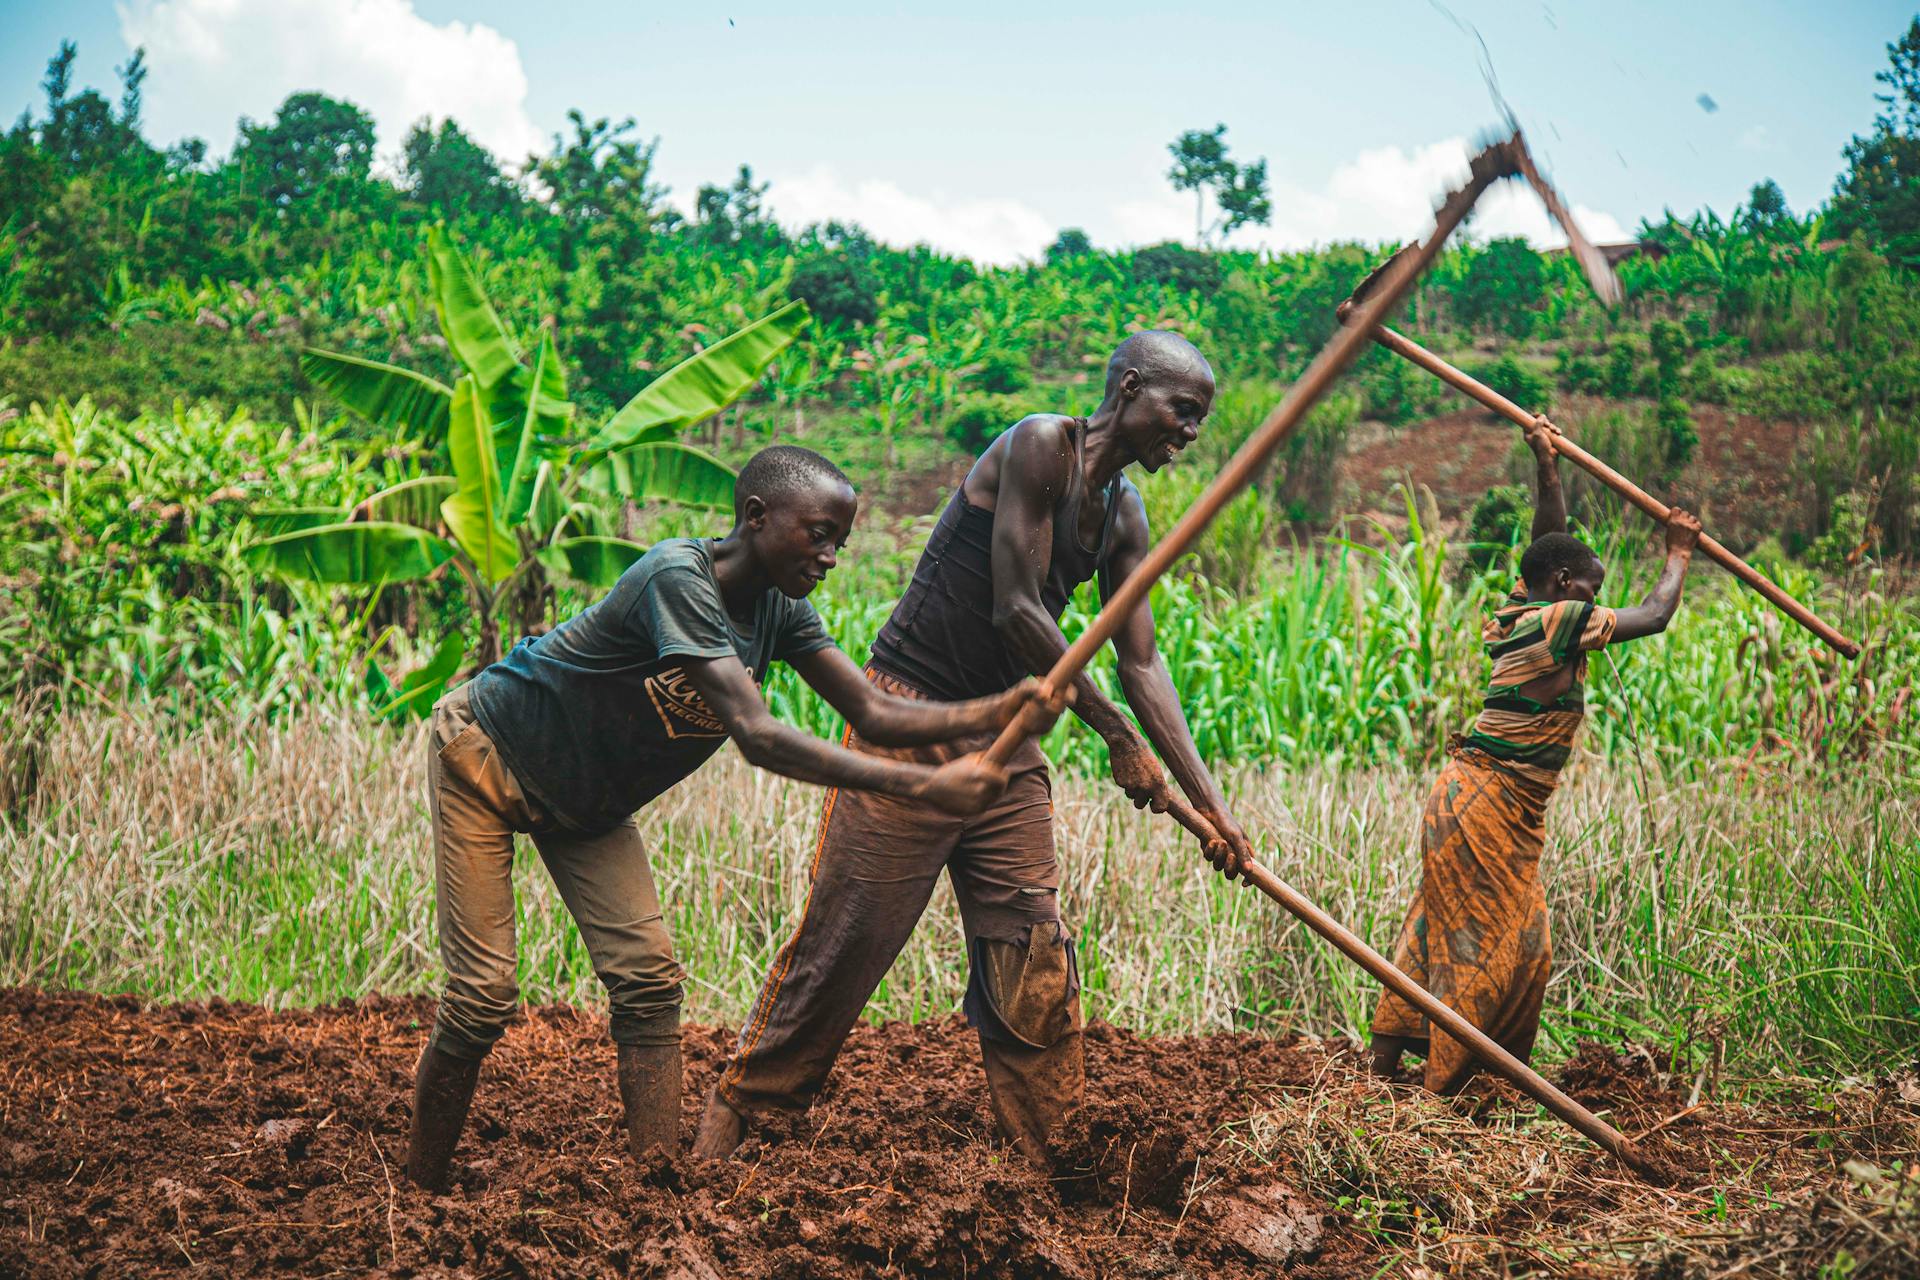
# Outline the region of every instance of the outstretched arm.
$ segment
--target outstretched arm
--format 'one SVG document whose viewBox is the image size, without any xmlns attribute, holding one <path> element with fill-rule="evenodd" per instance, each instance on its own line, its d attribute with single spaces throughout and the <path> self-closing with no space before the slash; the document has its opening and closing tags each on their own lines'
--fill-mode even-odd
<svg viewBox="0 0 1920 1280">
<path fill-rule="evenodd" d="M 1678 609 L 1688 565 L 1701 533 L 1699 519 L 1677 507 L 1670 509 L 1666 525 L 1666 562 L 1661 575 L 1651 592 L 1641 604 L 1616 611 L 1613 641 L 1617 643 L 1663 632 Z"/>
<path fill-rule="evenodd" d="M 1029 419 L 1013 428 L 1000 469 L 991 552 L 995 630 L 1032 673 L 1047 673 L 1069 647 L 1067 641 L 1042 601 L 1042 586 L 1051 563 L 1054 511 L 1075 464 L 1071 442 L 1059 419 Z M 1083 670 L 1073 683 L 1074 712 L 1107 742 L 1114 761 L 1114 777 L 1137 806 L 1153 803 L 1158 811 L 1165 808 L 1164 777 L 1126 716 L 1097 688 Z"/>
<path fill-rule="evenodd" d="M 935 769 L 867 755 L 838 747 L 785 725 L 771 715 L 745 667 L 733 656 L 684 660 L 687 677 L 750 764 L 805 782 L 879 792 L 925 800 L 947 812 L 967 817 L 980 811 L 1001 793 L 1006 784 L 1005 772 L 972 754 Z"/>
<path fill-rule="evenodd" d="M 926 701 L 892 696 L 876 689 L 840 649 L 831 646 L 791 658 L 790 663 L 803 679 L 840 713 L 864 741 L 880 746 L 913 746 L 998 730 L 1031 706 L 1024 729 L 1030 735 L 1048 732 L 1061 707 L 1048 708 L 1040 680 L 1031 678 L 999 695 L 958 702 Z"/>
<path fill-rule="evenodd" d="M 1536 458 L 1535 508 L 1530 540 L 1537 540 L 1549 533 L 1567 532 L 1567 509 L 1557 467 L 1557 456 L 1552 443 L 1555 430 L 1543 415 L 1537 416 L 1525 432 L 1525 437 Z"/>
<path fill-rule="evenodd" d="M 1164 660 L 1157 650 L 1155 623 L 1149 601 L 1144 600 L 1122 623 L 1114 638 L 1121 686 L 1144 731 L 1179 782 L 1183 791 L 1225 841 L 1225 849 L 1211 848 L 1205 851 L 1224 875 L 1235 876 L 1253 856 L 1250 841 L 1228 810 L 1226 800 L 1198 752 Z M 1151 545 L 1144 504 L 1136 489 L 1124 489 L 1113 532 L 1114 549 L 1103 593 L 1108 594 L 1135 571 Z"/>
</svg>

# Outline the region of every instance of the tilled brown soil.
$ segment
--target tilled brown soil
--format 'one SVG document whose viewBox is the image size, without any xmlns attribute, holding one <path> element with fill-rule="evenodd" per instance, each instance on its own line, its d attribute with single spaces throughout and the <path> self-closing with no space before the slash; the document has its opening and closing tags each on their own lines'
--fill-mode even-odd
<svg viewBox="0 0 1920 1280">
<path fill-rule="evenodd" d="M 1092 1101 L 1064 1125 L 1051 1174 L 1040 1173 L 992 1143 L 973 1036 L 960 1022 L 858 1029 L 820 1106 L 748 1141 L 734 1161 L 705 1165 L 683 1157 L 636 1169 L 626 1157 L 604 1023 L 572 1008 L 537 1009 L 502 1042 L 484 1073 L 449 1195 L 429 1196 L 401 1179 L 411 1068 L 432 1009 L 424 1000 L 381 999 L 286 1014 L 222 1003 L 148 1007 L 133 999 L 12 990 L 0 993 L 0 1276 L 112 1276 L 155 1273 L 351 1275 L 762 1277 L 841 1276 L 1139 1276 L 1366 1275 L 1420 1265 L 1365 1203 L 1328 1205 L 1293 1189 L 1321 1172 L 1260 1132 L 1273 1104 L 1368 1090 L 1336 1046 L 1235 1035 L 1151 1040 L 1099 1025 L 1088 1032 Z M 1585 1101 L 1617 1104 L 1616 1123 L 1644 1129 L 1683 1110 L 1684 1099 L 1607 1059 L 1591 1056 L 1568 1071 Z M 1623 1175 L 1583 1149 L 1547 1218 L 1603 1211 Z M 728 1035 L 720 1029 L 689 1028 L 684 1150 Z M 1701 1130 L 1697 1107 L 1662 1132 L 1679 1158 L 1707 1160 L 1739 1131 Z M 1831 1171 L 1842 1153 L 1821 1148 L 1790 1167 Z"/>
</svg>

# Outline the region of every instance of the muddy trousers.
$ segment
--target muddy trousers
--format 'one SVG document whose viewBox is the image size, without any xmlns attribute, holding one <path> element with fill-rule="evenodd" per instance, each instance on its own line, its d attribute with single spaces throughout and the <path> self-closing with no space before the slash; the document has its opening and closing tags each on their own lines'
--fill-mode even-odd
<svg viewBox="0 0 1920 1280">
<path fill-rule="evenodd" d="M 471 711 L 465 687 L 445 697 L 435 708 L 429 745 L 429 791 L 435 855 L 439 944 L 448 979 L 429 1044 L 450 1056 L 470 1060 L 485 1057 L 517 1012 L 515 913 L 512 870 L 515 833 L 529 833 L 579 929 L 596 973 L 609 993 L 612 1040 L 621 1045 L 678 1045 L 683 973 L 674 956 L 642 838 L 632 820 L 603 834 L 582 836 L 559 830 L 527 796 Z"/>
<path fill-rule="evenodd" d="M 921 803 L 867 792 L 830 791 L 812 863 L 810 892 L 799 924 L 775 960 L 717 1090 L 721 1099 L 741 1114 L 808 1107 L 819 1092 L 851 1028 L 923 915 L 942 868 L 948 873 L 962 916 L 971 964 L 964 1009 L 978 1032 L 994 1115 L 1002 1133 L 1031 1157 L 1043 1160 L 1047 1133 L 1084 1095 L 1082 1024 L 1073 948 L 1059 915 L 1050 782 L 1038 745 L 1029 741 L 1009 767 L 1012 783 L 990 810 L 969 820 L 949 817 Z M 985 748 L 993 735 L 910 749 L 875 748 L 849 732 L 847 746 L 867 753 L 934 765 Z M 885 692 L 909 698 L 922 695 L 887 675 L 869 671 L 869 679 Z"/>
</svg>

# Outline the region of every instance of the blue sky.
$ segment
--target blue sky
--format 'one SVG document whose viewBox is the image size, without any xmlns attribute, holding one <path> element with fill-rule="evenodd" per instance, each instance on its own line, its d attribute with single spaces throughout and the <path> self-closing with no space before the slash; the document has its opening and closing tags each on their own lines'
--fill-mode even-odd
<svg viewBox="0 0 1920 1280">
<path fill-rule="evenodd" d="M 1167 4 L 798 5 L 725 0 L 713 4 L 453 3 L 444 0 L 77 0 L 63 4 L 0 2 L 0 107 L 11 115 L 36 102 L 45 60 L 62 36 L 79 40 L 81 79 L 106 87 L 136 41 L 149 47 L 148 134 L 164 141 L 193 133 L 224 153 L 239 115 L 268 116 L 288 91 L 317 87 L 372 110 L 389 153 L 418 115 L 450 115 L 509 157 L 544 143 L 576 105 L 590 115 L 634 116 L 645 134 L 659 136 L 658 173 L 683 205 L 702 181 L 726 181 L 741 161 L 772 182 L 771 204 L 786 222 L 850 216 L 897 243 L 921 240 L 1000 261 L 1034 255 L 1060 226 L 1081 226 L 1103 245 L 1192 236 L 1192 203 L 1165 183 L 1166 143 L 1181 130 L 1225 122 L 1235 155 L 1267 157 L 1274 190 L 1274 226 L 1240 233 L 1235 242 L 1276 247 L 1417 235 L 1433 198 L 1495 115 L 1473 41 L 1431 2 L 1217 4 L 1189 14 Z M 1875 73 L 1914 11 L 1891 3 L 1447 1 L 1447 10 L 1482 34 L 1504 95 L 1592 234 L 1603 239 L 1662 209 L 1732 208 L 1759 177 L 1775 177 L 1797 209 L 1829 194 L 1845 140 L 1871 123 Z M 1534 203 L 1516 188 L 1483 205 L 1478 231 L 1552 237 Z"/>
</svg>

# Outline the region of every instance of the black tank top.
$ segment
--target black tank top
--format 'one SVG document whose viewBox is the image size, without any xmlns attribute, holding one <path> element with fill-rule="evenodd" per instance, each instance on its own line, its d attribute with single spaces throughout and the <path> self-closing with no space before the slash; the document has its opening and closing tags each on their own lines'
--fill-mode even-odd
<svg viewBox="0 0 1920 1280">
<path fill-rule="evenodd" d="M 994 599 L 991 569 L 991 549 L 994 514 L 967 503 L 963 484 L 943 511 L 904 594 L 871 648 L 871 665 L 938 700 L 955 701 L 1000 693 L 1031 674 L 1025 664 L 1005 646 L 993 623 Z M 1113 525 L 1125 481 L 1117 474 L 1106 489 L 1106 512 L 1097 547 L 1090 550 L 1081 545 L 1077 526 L 1086 488 L 1081 457 L 1085 421 L 1077 420 L 1072 427 L 1075 457 L 1067 490 L 1054 513 L 1051 562 L 1040 592 L 1044 608 L 1057 621 L 1076 587 L 1105 570 Z"/>
</svg>

